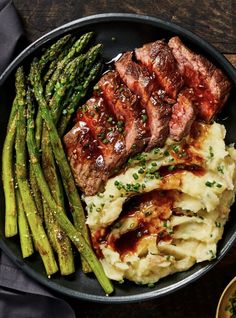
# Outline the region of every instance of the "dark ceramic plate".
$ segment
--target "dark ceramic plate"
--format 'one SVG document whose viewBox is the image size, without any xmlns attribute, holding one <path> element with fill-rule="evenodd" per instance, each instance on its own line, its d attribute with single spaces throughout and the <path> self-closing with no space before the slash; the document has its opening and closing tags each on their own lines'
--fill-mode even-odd
<svg viewBox="0 0 236 318">
<path fill-rule="evenodd" d="M 95 31 L 96 35 L 95 41 L 103 43 L 104 47 L 103 56 L 107 62 L 121 52 L 132 49 L 148 42 L 163 38 L 168 39 L 172 36 L 177 35 L 193 50 L 205 56 L 224 71 L 231 80 L 234 86 L 229 100 L 223 112 L 219 115 L 219 120 L 224 120 L 227 130 L 226 143 L 236 142 L 236 110 L 235 106 L 236 98 L 234 91 L 236 86 L 236 72 L 230 63 L 214 48 L 202 39 L 190 32 L 174 24 L 151 17 L 129 14 L 102 14 L 77 20 L 62 26 L 42 37 L 27 48 L 15 59 L 0 78 L 0 98 L 1 102 L 0 113 L 0 125 L 1 129 L 0 140 L 0 146 L 2 150 L 11 105 L 14 95 L 14 74 L 17 66 L 21 64 L 27 65 L 33 56 L 38 53 L 41 47 L 45 47 L 58 38 L 69 32 L 78 35 L 88 31 Z M 1 182 L 0 187 L 0 209 L 1 213 L 0 222 L 0 247 L 12 260 L 18 266 L 31 277 L 46 286 L 59 292 L 76 298 L 100 302 L 108 302 L 113 303 L 138 301 L 162 296 L 177 290 L 195 280 L 212 268 L 225 254 L 234 243 L 236 236 L 236 213 L 232 213 L 229 221 L 226 226 L 223 237 L 219 243 L 217 257 L 214 261 L 197 264 L 188 271 L 172 275 L 160 280 L 153 289 L 143 286 L 139 286 L 127 281 L 123 284 L 115 284 L 115 294 L 108 298 L 104 294 L 96 279 L 92 276 L 85 276 L 78 268 L 74 275 L 68 278 L 55 275 L 51 279 L 47 278 L 40 258 L 37 254 L 24 261 L 21 256 L 20 246 L 17 239 L 4 239 L 4 197 Z"/>
</svg>

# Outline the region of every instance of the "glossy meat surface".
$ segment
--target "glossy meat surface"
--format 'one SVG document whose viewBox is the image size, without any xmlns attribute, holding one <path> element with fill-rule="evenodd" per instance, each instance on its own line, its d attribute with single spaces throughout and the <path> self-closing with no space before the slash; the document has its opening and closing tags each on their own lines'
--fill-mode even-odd
<svg viewBox="0 0 236 318">
<path fill-rule="evenodd" d="M 151 133 L 151 137 L 147 147 L 146 150 L 147 152 L 156 146 L 162 146 L 164 143 L 166 139 L 169 134 L 169 124 L 171 113 L 171 106 L 165 102 L 163 97 L 156 92 L 154 92 L 151 96 L 147 104 L 146 105 L 147 114 L 149 119 L 149 124 Z"/>
<path fill-rule="evenodd" d="M 172 50 L 174 56 L 178 63 L 179 69 L 185 81 L 185 85 L 191 88 L 193 88 L 195 97 L 195 104 L 197 107 L 199 119 L 200 118 L 207 122 L 211 121 L 224 105 L 228 97 L 231 86 L 229 81 L 220 69 L 219 69 L 204 57 L 193 52 L 183 44 L 179 37 L 174 37 L 169 40 L 169 45 Z"/>
<path fill-rule="evenodd" d="M 120 76 L 123 81 L 133 93 L 139 96 L 143 104 L 147 103 L 153 91 L 157 89 L 157 84 L 154 77 L 148 71 L 145 67 L 138 64 L 132 60 L 133 52 L 125 52 L 122 56 L 115 64 L 116 69 Z"/>
<path fill-rule="evenodd" d="M 194 121 L 196 117 L 196 110 L 193 101 L 194 97 L 192 89 L 185 89 L 179 93 L 178 98 L 176 103 L 172 108 L 172 112 L 171 119 L 169 124 L 170 130 L 170 136 L 173 140 L 178 141 L 179 141 L 185 136 L 189 134 L 192 124 Z"/>
<path fill-rule="evenodd" d="M 103 183 L 107 181 L 108 177 L 113 174 L 116 168 L 120 167 L 120 166 L 126 158 L 124 136 L 119 132 L 116 121 L 110 121 L 111 116 L 102 97 L 98 97 L 94 96 L 87 101 L 77 112 L 76 116 L 77 122 L 75 126 L 68 132 L 64 138 L 64 142 L 66 149 L 68 158 L 74 174 L 77 184 L 86 195 L 92 195 L 101 190 Z"/>
<path fill-rule="evenodd" d="M 79 120 L 76 124 L 64 137 L 64 143 L 67 155 L 75 180 L 77 184 L 83 192 L 87 195 L 92 195 L 96 193 L 100 188 L 103 182 L 107 180 L 108 176 L 108 172 L 105 163 L 102 151 L 100 150 L 97 142 L 91 132 L 89 128 L 83 120 Z"/>
<path fill-rule="evenodd" d="M 114 117 L 117 121 L 120 131 L 124 133 L 125 136 L 126 154 L 130 155 L 141 151 L 149 139 L 149 128 L 146 122 L 142 120 L 142 109 L 139 98 L 130 91 L 128 87 L 124 84 L 116 71 L 110 71 L 102 77 L 98 83 L 100 89 L 101 95 L 104 99 L 114 115 Z"/>
<path fill-rule="evenodd" d="M 168 135 L 169 130 L 168 125 L 170 117 L 170 109 L 169 105 L 165 102 L 166 94 L 163 90 L 159 88 L 158 84 L 155 77 L 148 72 L 146 68 L 132 61 L 132 55 L 130 52 L 126 52 L 116 63 L 116 68 L 120 76 L 125 83 L 133 93 L 140 96 L 141 103 L 145 111 L 142 116 L 146 121 L 149 126 L 150 130 L 150 140 L 147 146 L 147 151 L 154 147 L 163 145 Z"/>
<path fill-rule="evenodd" d="M 159 83 L 161 88 L 166 91 L 167 95 L 175 99 L 178 93 L 183 85 L 183 80 L 178 68 L 176 61 L 170 48 L 164 41 L 161 40 L 146 44 L 142 47 L 135 50 L 135 54 L 138 61 L 139 61 L 146 66 L 150 73 L 154 73 Z"/>
</svg>

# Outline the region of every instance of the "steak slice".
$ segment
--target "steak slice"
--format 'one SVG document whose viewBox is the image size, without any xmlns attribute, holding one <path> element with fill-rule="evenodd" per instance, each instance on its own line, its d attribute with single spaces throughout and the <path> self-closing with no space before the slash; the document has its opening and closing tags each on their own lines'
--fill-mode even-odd
<svg viewBox="0 0 236 318">
<path fill-rule="evenodd" d="M 157 89 L 157 84 L 146 68 L 132 61 L 133 52 L 125 52 L 122 56 L 115 64 L 116 69 L 119 74 L 121 78 L 128 87 L 133 93 L 138 95 L 141 99 L 143 104 L 147 103 L 153 91 Z"/>
<path fill-rule="evenodd" d="M 172 108 L 172 112 L 171 119 L 169 124 L 170 130 L 170 136 L 173 140 L 178 141 L 182 139 L 185 136 L 189 134 L 192 124 L 194 121 L 196 117 L 196 112 L 193 101 L 194 100 L 194 96 L 193 89 L 190 89 L 186 88 L 179 93 L 178 98 L 176 103 Z"/>
<path fill-rule="evenodd" d="M 215 115 L 224 105 L 229 95 L 231 84 L 222 71 L 205 58 L 193 52 L 183 44 L 179 37 L 174 37 L 169 40 L 169 45 L 172 50 L 174 56 L 178 63 L 179 69 L 185 81 L 185 83 L 188 87 L 193 88 L 195 97 L 195 104 L 197 107 L 199 117 L 207 122 L 212 120 Z"/>
<path fill-rule="evenodd" d="M 117 123 L 109 120 L 110 114 L 102 97 L 93 96 L 80 108 L 78 110 L 76 114 L 76 125 L 64 136 L 64 143 L 68 158 L 77 184 L 86 195 L 94 195 L 99 191 L 107 180 L 115 171 L 127 158 L 126 154 L 124 137 L 118 130 Z"/>
<path fill-rule="evenodd" d="M 149 128 L 146 123 L 142 121 L 142 109 L 140 106 L 140 102 L 137 96 L 131 93 L 129 89 L 121 80 L 117 72 L 115 71 L 110 71 L 102 77 L 98 83 L 103 99 L 106 101 L 119 124 L 119 129 L 121 132 L 124 130 L 126 150 L 126 154 L 129 155 L 134 154 L 141 151 L 147 143 L 149 139 Z"/>
<path fill-rule="evenodd" d="M 97 96 L 93 96 L 80 108 L 77 110 L 76 117 L 78 121 L 82 120 L 86 123 L 95 139 L 97 140 L 99 149 L 101 150 L 104 158 L 105 165 L 109 175 L 111 175 L 114 169 L 119 167 L 123 163 L 126 158 L 125 147 L 125 142 L 123 134 L 119 132 L 116 121 L 112 121 L 112 115 L 109 111 L 103 98 Z"/>
<path fill-rule="evenodd" d="M 149 124 L 151 133 L 151 137 L 146 149 L 147 152 L 156 146 L 163 146 L 164 143 L 166 139 L 169 134 L 169 123 L 171 115 L 171 106 L 164 101 L 162 97 L 157 93 L 159 92 L 154 92 L 151 96 L 147 104 L 146 103 L 146 108 L 149 120 Z"/>
<path fill-rule="evenodd" d="M 183 85 L 183 79 L 179 71 L 176 61 L 170 48 L 164 41 L 160 40 L 152 43 L 145 44 L 144 46 L 135 50 L 135 54 L 138 61 L 145 65 L 150 72 L 155 74 L 161 87 L 166 91 L 167 95 L 172 98 L 176 99 L 178 93 Z"/>
<path fill-rule="evenodd" d="M 120 76 L 124 82 L 133 93 L 139 95 L 141 103 L 144 108 L 147 114 L 143 111 L 142 118 L 143 121 L 147 121 L 150 129 L 151 137 L 147 147 L 148 150 L 156 146 L 161 146 L 164 142 L 168 135 L 169 130 L 168 126 L 170 117 L 169 114 L 169 107 L 165 101 L 166 95 L 164 91 L 158 88 L 155 80 L 155 76 L 151 76 L 146 68 L 132 61 L 132 53 L 127 51 L 115 64 L 116 68 Z"/>
<path fill-rule="evenodd" d="M 107 180 L 107 176 L 108 172 L 105 166 L 105 163 L 102 151 L 99 149 L 97 140 L 95 140 L 89 128 L 84 121 L 78 121 L 74 127 L 64 136 L 64 143 L 69 162 L 76 182 L 79 186 L 82 191 L 87 195 L 94 195 L 100 188 L 103 182 Z"/>
</svg>

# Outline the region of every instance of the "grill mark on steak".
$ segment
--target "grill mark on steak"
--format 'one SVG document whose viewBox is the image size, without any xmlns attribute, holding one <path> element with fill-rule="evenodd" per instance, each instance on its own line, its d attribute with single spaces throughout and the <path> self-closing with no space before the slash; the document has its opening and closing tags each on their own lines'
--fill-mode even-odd
<svg viewBox="0 0 236 318">
<path fill-rule="evenodd" d="M 133 93 L 140 96 L 141 103 L 143 107 L 145 107 L 147 113 L 147 117 L 149 128 L 150 126 L 151 137 L 147 147 L 148 150 L 156 146 L 161 146 L 165 141 L 168 135 L 169 130 L 168 125 L 170 118 L 170 106 L 165 102 L 166 98 L 166 94 L 162 89 L 158 89 L 158 85 L 155 79 L 155 75 L 151 75 L 146 68 L 132 61 L 132 52 L 126 52 L 115 64 L 116 68 L 120 76 L 125 83 Z"/>
<path fill-rule="evenodd" d="M 177 61 L 180 71 L 185 81 L 185 83 L 188 87 L 193 88 L 195 97 L 195 104 L 198 110 L 198 116 L 205 121 L 210 122 L 224 105 L 228 97 L 231 86 L 229 81 L 220 69 L 219 69 L 204 57 L 193 52 L 185 46 L 179 38 L 180 37 L 172 37 L 168 44 L 172 50 L 174 56 Z"/>
<path fill-rule="evenodd" d="M 140 107 L 140 103 L 139 99 L 136 95 L 132 94 L 128 87 L 122 82 L 117 72 L 115 71 L 110 71 L 103 76 L 98 83 L 99 88 L 102 93 L 102 97 L 105 99 L 107 104 L 118 121 L 119 123 L 123 123 L 124 129 L 125 140 L 126 148 L 126 154 L 129 155 L 137 153 L 142 150 L 149 139 L 149 128 L 146 122 L 142 122 L 141 118 L 142 112 L 142 107 Z"/>
<path fill-rule="evenodd" d="M 161 87 L 166 91 L 167 95 L 174 99 L 176 99 L 178 93 L 183 85 L 183 79 L 178 69 L 176 61 L 170 48 L 163 40 L 159 40 L 151 43 L 146 44 L 142 47 L 135 50 L 135 54 L 138 61 L 139 61 L 146 66 L 150 73 L 154 73 Z"/>
<path fill-rule="evenodd" d="M 194 121 L 196 117 L 196 111 L 193 102 L 194 97 L 193 90 L 194 89 L 188 89 L 186 88 L 179 93 L 177 101 L 173 107 L 172 108 L 172 112 L 171 119 L 169 124 L 170 130 L 170 136 L 173 140 L 178 141 L 182 139 L 185 136 L 189 134 L 192 124 Z"/>
</svg>

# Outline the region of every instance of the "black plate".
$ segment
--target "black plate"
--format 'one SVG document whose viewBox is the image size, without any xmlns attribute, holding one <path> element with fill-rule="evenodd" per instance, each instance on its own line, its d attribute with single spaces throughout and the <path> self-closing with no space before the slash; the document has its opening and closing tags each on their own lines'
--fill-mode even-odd
<svg viewBox="0 0 236 318">
<path fill-rule="evenodd" d="M 236 71 L 229 62 L 214 48 L 205 41 L 192 33 L 174 24 L 151 17 L 129 14 L 101 14 L 80 19 L 64 25 L 47 34 L 35 42 L 22 52 L 10 65 L 0 78 L 0 98 L 1 102 L 0 113 L 0 125 L 1 129 L 0 140 L 0 147 L 2 148 L 6 132 L 6 128 L 14 93 L 14 75 L 16 68 L 23 62 L 26 66 L 33 55 L 37 54 L 42 46 L 46 46 L 59 37 L 69 32 L 78 35 L 88 31 L 96 31 L 96 41 L 104 44 L 104 58 L 108 61 L 121 52 L 132 49 L 148 42 L 163 38 L 167 39 L 178 34 L 186 44 L 195 51 L 201 53 L 222 69 L 231 80 L 234 86 L 230 98 L 223 112 L 220 116 L 227 128 L 227 143 L 236 142 L 236 109 L 235 105 L 236 97 L 234 92 L 236 85 Z M 93 301 L 114 303 L 139 301 L 162 296 L 174 291 L 197 279 L 213 267 L 225 254 L 234 243 L 236 236 L 236 213 L 231 213 L 231 217 L 226 226 L 223 238 L 219 243 L 217 257 L 214 261 L 197 264 L 188 271 L 172 275 L 160 280 L 154 288 L 143 287 L 127 281 L 123 284 L 115 284 L 115 294 L 108 298 L 104 294 L 96 279 L 91 276 L 86 276 L 78 269 L 72 277 L 68 278 L 53 276 L 50 280 L 46 276 L 42 263 L 37 253 L 26 261 L 22 259 L 18 239 L 4 239 L 4 197 L 1 182 L 0 205 L 1 214 L 0 223 L 0 247 L 23 271 L 42 284 L 59 292 L 80 299 L 84 299 Z"/>
</svg>

